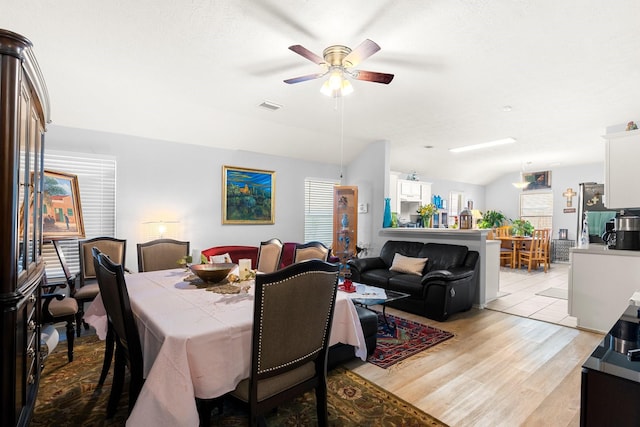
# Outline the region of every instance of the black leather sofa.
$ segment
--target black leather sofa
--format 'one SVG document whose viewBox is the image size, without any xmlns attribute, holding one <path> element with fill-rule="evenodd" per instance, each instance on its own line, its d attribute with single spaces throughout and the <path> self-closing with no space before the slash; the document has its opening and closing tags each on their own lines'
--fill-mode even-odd
<svg viewBox="0 0 640 427">
<path fill-rule="evenodd" d="M 367 349 L 367 356 L 370 356 L 375 350 L 377 343 L 378 317 L 376 313 L 364 307 L 356 305 L 356 309 L 362 327 Z M 328 354 L 327 363 L 328 369 L 332 369 L 341 364 L 354 358 L 355 356 L 355 350 L 353 346 L 346 344 L 339 343 L 330 347 Z"/>
<path fill-rule="evenodd" d="M 471 309 L 479 279 L 479 253 L 461 245 L 399 241 L 387 241 L 382 248 L 379 257 L 353 259 L 348 262 L 351 272 L 351 279 L 355 282 L 377 286 L 385 289 L 408 293 L 410 297 L 387 303 L 392 307 L 443 322 L 452 314 Z M 390 270 L 396 253 L 413 258 L 428 258 L 421 275 L 403 273 Z"/>
</svg>

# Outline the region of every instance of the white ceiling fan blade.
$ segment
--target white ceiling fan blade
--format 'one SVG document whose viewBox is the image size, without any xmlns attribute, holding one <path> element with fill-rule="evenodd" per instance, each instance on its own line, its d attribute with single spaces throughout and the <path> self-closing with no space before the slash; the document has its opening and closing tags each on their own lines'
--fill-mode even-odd
<svg viewBox="0 0 640 427">
<path fill-rule="evenodd" d="M 343 66 L 348 67 L 353 67 L 357 65 L 381 49 L 379 45 L 369 39 L 367 39 L 354 49 L 344 58 L 343 62 Z"/>
</svg>

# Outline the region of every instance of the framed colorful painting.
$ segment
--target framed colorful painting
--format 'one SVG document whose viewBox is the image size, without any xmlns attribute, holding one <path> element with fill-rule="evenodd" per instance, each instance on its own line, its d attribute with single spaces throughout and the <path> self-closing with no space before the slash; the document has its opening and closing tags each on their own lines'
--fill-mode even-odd
<svg viewBox="0 0 640 427">
<path fill-rule="evenodd" d="M 223 165 L 222 211 L 222 224 L 275 224 L 275 171 L 269 171 Z"/>
<path fill-rule="evenodd" d="M 78 179 L 76 175 L 60 172 L 44 170 L 43 207 L 43 240 L 85 238 L 85 233 L 79 192 Z"/>
<path fill-rule="evenodd" d="M 529 184 L 523 189 L 525 191 L 530 190 L 551 189 L 551 180 L 550 171 L 544 171 L 542 172 L 528 172 L 522 174 L 522 181 Z"/>
</svg>

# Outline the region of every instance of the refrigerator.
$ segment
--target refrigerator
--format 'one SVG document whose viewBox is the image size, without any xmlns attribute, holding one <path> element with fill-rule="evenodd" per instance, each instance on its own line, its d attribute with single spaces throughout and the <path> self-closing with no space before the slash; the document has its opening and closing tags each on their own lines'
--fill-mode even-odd
<svg viewBox="0 0 640 427">
<path fill-rule="evenodd" d="M 583 227 L 583 221 L 586 215 L 588 227 L 590 243 L 603 243 L 602 236 L 605 231 L 605 224 L 611 219 L 616 217 L 617 211 L 608 209 L 604 206 L 604 184 L 600 184 L 593 182 L 579 183 L 578 199 L 577 232 L 577 238 L 579 239 L 581 235 Z"/>
</svg>

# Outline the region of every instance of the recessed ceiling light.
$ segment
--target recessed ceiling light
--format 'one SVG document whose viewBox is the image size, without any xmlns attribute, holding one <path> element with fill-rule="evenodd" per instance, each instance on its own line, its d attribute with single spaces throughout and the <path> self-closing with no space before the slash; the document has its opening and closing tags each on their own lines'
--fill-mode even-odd
<svg viewBox="0 0 640 427">
<path fill-rule="evenodd" d="M 514 143 L 516 142 L 515 138 L 511 137 L 482 143 L 449 149 L 449 151 L 456 153 L 461 152 L 480 149 L 496 146 Z"/>
<path fill-rule="evenodd" d="M 509 105 L 505 105 L 504 107 L 503 105 L 503 111 L 506 112 L 511 112 L 513 109 L 513 107 Z"/>
</svg>

